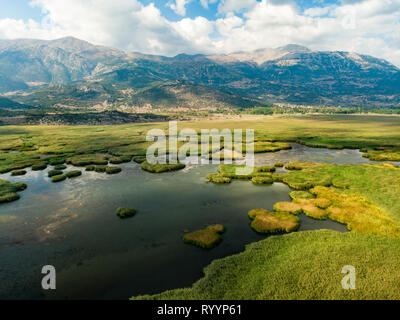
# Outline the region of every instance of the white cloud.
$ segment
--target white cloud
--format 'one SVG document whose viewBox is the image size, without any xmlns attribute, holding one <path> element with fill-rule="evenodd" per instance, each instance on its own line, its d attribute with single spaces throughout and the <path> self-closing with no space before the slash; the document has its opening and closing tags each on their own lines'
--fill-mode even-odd
<svg viewBox="0 0 400 320">
<path fill-rule="evenodd" d="M 209 4 L 213 4 L 218 2 L 218 0 L 200 0 L 201 5 L 206 9 L 208 9 L 209 8 Z"/>
<path fill-rule="evenodd" d="M 221 0 L 218 6 L 218 12 L 221 13 L 225 13 L 234 12 L 238 13 L 251 8 L 255 6 L 257 4 L 257 0 Z"/>
<path fill-rule="evenodd" d="M 176 1 L 172 3 L 168 3 L 167 6 L 171 8 L 175 13 L 179 15 L 184 16 L 186 15 L 186 6 L 189 2 L 189 0 L 174 0 Z"/>
<path fill-rule="evenodd" d="M 156 54 L 172 55 L 184 52 L 189 53 L 224 53 L 282 46 L 291 43 L 301 44 L 317 50 L 331 50 L 354 51 L 386 59 L 400 66 L 400 0 L 384 0 L 342 1 L 342 4 L 316 7 L 302 12 L 292 0 L 285 1 L 269 0 L 223 0 L 219 2 L 220 15 L 214 20 L 209 20 L 203 17 L 184 18 L 176 22 L 168 21 L 153 4 L 144 5 L 137 0 L 34 0 L 33 3 L 44 10 L 46 17 L 41 23 L 31 20 L 27 21 L 8 19 L 0 19 L 0 38 L 31 38 L 52 39 L 68 35 L 74 36 L 94 43 L 117 47 L 125 50 Z M 183 13 L 189 0 L 173 2 L 178 12 Z M 216 0 L 203 0 L 202 3 L 205 7 Z"/>
</svg>

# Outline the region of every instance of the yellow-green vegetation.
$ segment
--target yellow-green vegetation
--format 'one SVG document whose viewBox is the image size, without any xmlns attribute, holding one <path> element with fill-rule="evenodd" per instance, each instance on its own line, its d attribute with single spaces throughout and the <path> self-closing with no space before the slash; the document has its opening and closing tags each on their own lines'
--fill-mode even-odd
<svg viewBox="0 0 400 320">
<path fill-rule="evenodd" d="M 314 199 L 295 199 L 293 203 L 283 203 L 276 204 L 276 210 L 293 213 L 302 211 L 309 216 L 318 219 L 328 218 L 347 225 L 348 229 L 360 233 L 368 233 L 390 237 L 400 237 L 400 202 L 397 197 L 400 192 L 400 169 L 395 166 L 389 166 L 383 164 L 346 165 L 320 164 L 305 162 L 289 163 L 291 168 L 297 168 L 282 177 L 281 181 L 296 189 L 300 183 L 305 189 L 309 189 L 318 198 Z M 345 188 L 336 186 L 346 184 Z M 289 210 L 291 206 L 294 206 L 293 210 Z M 326 181 L 331 181 L 330 185 Z"/>
<path fill-rule="evenodd" d="M 250 211 L 249 210 L 248 215 L 251 220 L 254 220 L 258 215 L 267 214 L 265 213 L 270 213 L 270 212 L 264 209 L 254 209 Z"/>
<path fill-rule="evenodd" d="M 112 166 L 108 166 L 106 169 L 106 173 L 111 175 L 114 174 L 120 173 L 122 170 L 122 168 L 120 167 Z"/>
<path fill-rule="evenodd" d="M 67 159 L 67 163 L 75 166 L 79 166 L 96 165 L 107 165 L 108 161 L 104 155 L 91 154 L 88 154 L 84 155 L 78 155 L 71 157 Z"/>
<path fill-rule="evenodd" d="M 63 164 L 59 164 L 54 166 L 54 170 L 64 170 L 68 167 L 67 166 Z"/>
<path fill-rule="evenodd" d="M 292 148 L 291 144 L 285 143 L 274 142 L 266 141 L 255 141 L 254 146 L 254 152 L 257 153 L 276 152 L 282 150 L 288 150 Z M 246 147 L 242 149 L 246 150 Z"/>
<path fill-rule="evenodd" d="M 271 173 L 276 171 L 276 168 L 275 167 L 265 166 L 260 166 L 262 167 L 257 167 L 256 171 L 262 173 L 260 172 L 266 173 L 271 172 Z"/>
<path fill-rule="evenodd" d="M 278 212 L 293 214 L 297 214 L 295 215 L 302 213 L 302 208 L 300 204 L 289 202 L 279 202 L 274 205 L 274 210 Z"/>
<path fill-rule="evenodd" d="M 400 255 L 400 240 L 370 235 L 359 234 L 351 232 L 342 234 L 337 232 L 325 230 L 297 232 L 286 235 L 273 236 L 261 241 L 248 245 L 243 253 L 215 261 L 204 269 L 205 276 L 190 288 L 167 291 L 158 295 L 137 297 L 134 299 L 187 300 L 197 299 L 202 300 L 276 300 L 296 299 L 300 300 L 363 299 L 367 300 L 384 299 L 400 299 L 400 292 L 397 287 L 400 282 L 400 274 L 398 270 Z M 343 290 L 341 284 L 343 275 L 341 271 L 344 265 L 353 265 L 357 271 L 356 290 Z"/>
<path fill-rule="evenodd" d="M 28 186 L 24 183 L 12 183 L 8 181 L 0 179 L 0 203 L 3 203 L 15 201 L 19 199 L 20 197 L 18 193 L 17 195 L 17 192 L 25 190 Z"/>
<path fill-rule="evenodd" d="M 366 153 L 363 154 L 364 157 L 368 158 L 373 161 L 393 161 L 397 162 L 400 161 L 400 149 L 399 147 L 393 148 L 395 147 L 376 147 L 372 149 L 364 148 L 360 150 Z"/>
<path fill-rule="evenodd" d="M 282 212 L 270 212 L 266 210 L 260 209 L 255 209 L 248 212 L 249 218 L 253 220 L 251 226 L 256 232 L 261 233 L 269 234 L 273 233 L 290 232 L 297 230 L 299 226 L 300 222 L 299 218 L 290 214 Z"/>
<path fill-rule="evenodd" d="M 221 175 L 217 173 L 215 174 L 208 174 L 206 180 L 207 183 L 211 182 L 215 184 L 224 184 L 231 183 L 232 179 L 228 177 L 221 176 Z"/>
<path fill-rule="evenodd" d="M 109 159 L 109 162 L 112 164 L 118 164 L 130 162 L 132 160 L 132 156 L 122 156 L 120 157 L 113 157 Z"/>
<path fill-rule="evenodd" d="M 78 177 L 82 175 L 82 172 L 78 170 L 76 170 L 68 172 L 65 174 L 67 178 L 71 179 L 72 178 Z"/>
<path fill-rule="evenodd" d="M 225 165 L 219 165 L 218 169 L 218 173 L 214 174 L 208 174 L 205 182 L 211 182 L 217 184 L 229 183 L 233 180 L 251 180 L 255 184 L 271 184 L 275 181 L 273 179 L 272 172 L 276 169 L 273 167 L 267 167 L 267 166 L 256 168 L 251 168 L 244 165 L 233 165 L 227 164 Z"/>
<path fill-rule="evenodd" d="M 258 185 L 273 184 L 274 180 L 273 181 L 272 175 L 270 176 L 256 176 L 252 178 L 252 183 Z"/>
<path fill-rule="evenodd" d="M 88 171 L 95 171 L 96 167 L 97 166 L 91 165 L 89 165 L 85 167 L 85 170 Z"/>
<path fill-rule="evenodd" d="M 202 230 L 197 231 L 190 233 L 184 234 L 183 241 L 188 244 L 194 245 L 204 249 L 211 249 L 218 245 L 222 240 L 220 234 L 225 233 L 225 227 L 221 225 L 217 224 L 218 225 L 212 225 Z"/>
<path fill-rule="evenodd" d="M 220 224 L 214 224 L 216 225 L 211 225 L 207 227 L 207 229 L 215 232 L 219 234 L 222 234 L 226 232 L 226 230 L 225 226 L 224 226 Z"/>
<path fill-rule="evenodd" d="M 14 176 L 21 176 L 26 175 L 27 171 L 25 170 L 15 170 L 11 172 L 11 175 Z"/>
<path fill-rule="evenodd" d="M 50 178 L 54 176 L 61 175 L 64 173 L 60 170 L 50 170 L 48 173 L 48 177 L 50 177 Z"/>
<path fill-rule="evenodd" d="M 95 172 L 100 173 L 105 173 L 108 167 L 109 166 L 100 165 L 102 166 L 96 166 L 94 170 Z M 87 170 L 87 167 L 86 168 Z"/>
<path fill-rule="evenodd" d="M 314 204 L 316 199 L 294 199 L 292 204 L 298 204 L 300 207 L 302 212 L 306 215 L 312 218 L 319 220 L 323 220 L 327 219 L 328 215 L 327 211 L 322 209 Z M 328 199 L 323 199 L 326 200 Z"/>
<path fill-rule="evenodd" d="M 116 214 L 119 218 L 124 219 L 132 217 L 136 215 L 137 211 L 135 209 L 131 208 L 123 207 L 121 207 L 117 209 Z"/>
<path fill-rule="evenodd" d="M 139 163 L 137 164 L 142 164 L 145 160 L 146 162 L 146 156 L 137 156 L 133 158 L 134 162 Z"/>
<path fill-rule="evenodd" d="M 277 168 L 281 168 L 284 167 L 284 163 L 280 162 L 278 162 L 273 165 Z"/>
<path fill-rule="evenodd" d="M 312 199 L 315 197 L 312 194 L 306 191 L 293 191 L 288 195 L 293 199 Z"/>
<path fill-rule="evenodd" d="M 155 173 L 161 173 L 175 171 L 180 170 L 185 168 L 185 165 L 181 163 L 173 164 L 155 164 L 153 165 L 149 163 L 146 161 L 144 161 L 141 165 L 142 169 L 148 172 Z"/>
<path fill-rule="evenodd" d="M 46 169 L 47 167 L 47 163 L 37 163 L 39 164 L 32 165 L 32 170 L 35 171 L 41 171 Z"/>
<path fill-rule="evenodd" d="M 63 181 L 67 179 L 67 176 L 63 174 L 59 175 L 57 175 L 52 177 L 52 182 L 56 183 L 59 182 Z"/>
</svg>

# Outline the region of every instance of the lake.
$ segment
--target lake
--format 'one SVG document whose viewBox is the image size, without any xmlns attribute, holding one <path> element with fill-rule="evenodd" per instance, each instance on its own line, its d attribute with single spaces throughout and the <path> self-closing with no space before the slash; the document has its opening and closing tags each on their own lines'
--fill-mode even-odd
<svg viewBox="0 0 400 320">
<path fill-rule="evenodd" d="M 121 165 L 123 172 L 112 176 L 83 170 L 83 176 L 58 183 L 52 183 L 46 174 L 51 168 L 38 172 L 28 171 L 27 176 L 13 177 L 8 174 L 0 175 L 1 179 L 28 183 L 28 189 L 20 193 L 21 199 L 12 203 L 0 205 L 0 299 L 127 299 L 133 295 L 158 293 L 165 290 L 190 286 L 204 275 L 202 269 L 216 259 L 242 252 L 246 245 L 268 237 L 256 233 L 251 229 L 247 211 L 256 208 L 271 209 L 276 202 L 289 200 L 290 188 L 280 182 L 269 186 L 258 186 L 246 181 L 235 181 L 227 185 L 205 184 L 206 175 L 217 170 L 217 165 L 189 166 L 182 171 L 162 174 L 153 174 L 142 171 L 139 164 L 132 162 Z M 294 149 L 256 155 L 256 165 L 272 165 L 276 162 L 287 162 L 295 160 L 344 164 L 354 164 L 369 163 L 358 150 L 335 150 L 311 148 L 297 144 L 292 144 Z M 221 244 L 212 250 L 204 250 L 183 243 L 182 238 L 185 230 L 194 231 L 216 223 L 224 225 L 227 229 Z M 329 229 L 345 232 L 346 227 L 330 220 L 318 221 L 302 215 L 300 230 Z M 57 291 L 46 292 L 41 289 L 41 268 L 45 265 L 54 265 L 57 271 Z M 122 221 L 114 214 L 118 207 L 132 207 L 138 210 L 137 216 Z"/>
</svg>

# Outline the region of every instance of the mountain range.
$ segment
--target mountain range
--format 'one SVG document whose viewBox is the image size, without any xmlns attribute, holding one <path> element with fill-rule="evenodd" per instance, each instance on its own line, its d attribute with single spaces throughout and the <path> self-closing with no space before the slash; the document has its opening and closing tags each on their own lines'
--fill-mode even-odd
<svg viewBox="0 0 400 320">
<path fill-rule="evenodd" d="M 96 45 L 71 37 L 51 41 L 39 40 L 0 40 L 0 93 L 19 103 L 41 107 L 60 105 L 91 107 L 97 105 L 113 106 L 117 105 L 142 107 L 148 105 L 158 108 L 176 106 L 194 108 L 198 105 L 212 104 L 218 108 L 263 106 L 276 102 L 300 104 L 341 106 L 386 107 L 400 106 L 400 69 L 387 61 L 353 52 L 331 51 L 315 51 L 299 45 L 288 45 L 283 47 L 222 55 L 191 55 L 181 54 L 174 57 L 168 57 L 125 52 L 115 49 Z"/>
</svg>

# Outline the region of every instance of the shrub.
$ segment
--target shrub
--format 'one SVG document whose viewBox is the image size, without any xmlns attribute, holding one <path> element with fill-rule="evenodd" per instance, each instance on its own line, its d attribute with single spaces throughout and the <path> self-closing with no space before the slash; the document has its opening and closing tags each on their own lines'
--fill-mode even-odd
<svg viewBox="0 0 400 320">
<path fill-rule="evenodd" d="M 122 170 L 122 168 L 118 167 L 107 167 L 106 169 L 106 173 L 109 174 L 116 174 L 121 172 Z"/>
<path fill-rule="evenodd" d="M 11 176 L 21 176 L 26 174 L 28 172 L 25 170 L 16 170 L 11 172 Z"/>
<path fill-rule="evenodd" d="M 56 183 L 59 182 L 63 181 L 67 179 L 67 176 L 63 174 L 61 175 L 53 176 L 52 178 L 52 182 Z"/>
<path fill-rule="evenodd" d="M 278 163 L 274 163 L 276 164 L 274 165 L 276 168 L 280 168 L 284 167 L 284 163 L 280 162 L 276 162 Z"/>
<path fill-rule="evenodd" d="M 58 170 L 52 170 L 48 172 L 48 177 L 50 177 L 50 178 L 54 176 L 62 175 L 63 173 L 62 171 Z"/>
<path fill-rule="evenodd" d="M 71 178 L 73 178 L 78 177 L 82 175 L 82 172 L 78 170 L 74 170 L 76 171 L 71 171 L 67 173 L 66 172 L 66 177 L 70 179 Z"/>
<path fill-rule="evenodd" d="M 136 213 L 136 210 L 132 208 L 120 207 L 122 208 L 118 208 L 116 212 L 116 215 L 122 219 L 133 217 Z"/>
<path fill-rule="evenodd" d="M 86 171 L 95 171 L 96 167 L 97 166 L 92 165 L 88 165 L 87 167 L 86 165 Z"/>
</svg>

